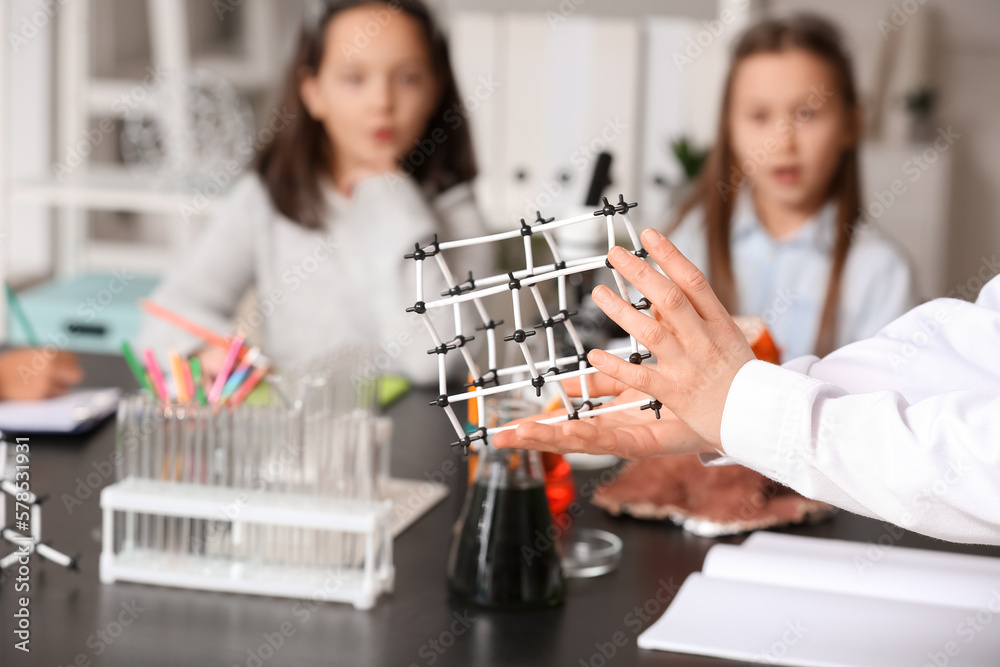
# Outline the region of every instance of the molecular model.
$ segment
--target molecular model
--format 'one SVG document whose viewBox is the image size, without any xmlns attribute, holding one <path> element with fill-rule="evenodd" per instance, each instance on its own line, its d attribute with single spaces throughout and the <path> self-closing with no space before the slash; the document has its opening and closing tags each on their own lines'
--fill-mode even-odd
<svg viewBox="0 0 1000 667">
<path fill-rule="evenodd" d="M 77 570 L 77 559 L 61 553 L 42 540 L 41 531 L 41 503 L 45 499 L 30 491 L 24 490 L 19 486 L 17 443 L 9 443 L 4 439 L 4 435 L 0 434 L 0 542 L 12 545 L 15 549 L 5 556 L 0 557 L 0 572 L 19 563 L 23 565 L 25 556 L 35 555 L 69 569 Z M 14 507 L 14 523 L 7 525 L 6 496 L 9 496 Z M 8 445 L 12 456 L 8 460 Z"/>
<path fill-rule="evenodd" d="M 630 302 L 627 284 L 621 275 L 611 267 L 604 254 L 566 261 L 553 234 L 554 230 L 590 221 L 602 215 L 606 220 L 608 251 L 616 242 L 616 214 L 620 215 L 635 255 L 644 259 L 648 253 L 642 247 L 628 212 L 637 203 L 626 203 L 622 195 L 616 205 L 604 198 L 604 207 L 592 213 L 560 220 L 544 219 L 539 212 L 533 224 L 521 219 L 519 229 L 473 238 L 441 242 L 436 238 L 427 246 L 417 246 L 406 258 L 416 260 L 416 303 L 406 311 L 420 315 L 435 346 L 428 354 L 437 354 L 439 373 L 439 397 L 430 404 L 442 407 L 460 439 L 451 445 L 465 448 L 511 426 L 489 427 L 485 397 L 532 388 L 539 397 L 543 386 L 552 382 L 566 410 L 565 415 L 539 420 L 547 424 L 636 408 L 653 410 L 658 419 L 661 404 L 653 398 L 603 407 L 591 398 L 586 377 L 598 370 L 588 365 L 584 347 L 567 304 L 567 276 L 606 268 L 610 270 L 620 296 Z M 523 238 L 525 269 L 477 279 L 470 270 L 465 280 L 459 283 L 444 257 L 449 249 L 498 242 L 519 237 Z M 513 307 L 513 330 L 502 340 L 518 346 L 525 364 L 502 368 L 497 367 L 497 328 L 504 322 L 492 320 L 483 302 L 484 298 L 509 291 Z M 474 330 L 486 332 L 488 370 L 481 372 L 466 344 L 474 339 L 465 328 L 462 305 L 472 302 L 480 322 Z M 446 354 L 458 350 L 473 381 L 458 391 L 450 394 L 447 379 Z M 424 292 L 424 264 L 431 259 L 435 261 L 448 287 L 437 300 L 426 300 Z M 473 399 L 477 401 L 478 429 L 468 434 L 453 410 L 453 404 Z M 441 337 L 430 316 L 431 310 L 451 306 L 454 314 L 454 335 L 449 341 Z M 651 355 L 630 335 L 630 346 L 605 351 L 638 364 Z M 553 263 L 539 266 L 534 261 L 531 238 L 540 233 L 552 255 Z M 555 329 L 563 326 L 575 349 L 575 355 L 557 358 Z M 543 300 L 539 285 L 552 280 L 557 282 L 558 306 L 554 313 Z M 530 294 L 541 320 L 538 324 L 526 328 L 523 310 L 524 290 Z M 539 332 L 544 332 L 548 358 L 536 359 L 526 340 Z M 582 405 L 575 406 L 563 385 L 564 381 L 578 377 L 581 385 Z M 632 306 L 646 312 L 650 307 L 649 301 L 643 298 Z M 531 379 L 515 380 L 526 375 Z"/>
</svg>

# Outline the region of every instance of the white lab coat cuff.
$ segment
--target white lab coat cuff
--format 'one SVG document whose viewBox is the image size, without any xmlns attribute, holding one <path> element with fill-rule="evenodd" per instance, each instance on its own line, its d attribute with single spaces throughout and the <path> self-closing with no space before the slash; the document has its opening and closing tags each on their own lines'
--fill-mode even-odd
<svg viewBox="0 0 1000 667">
<path fill-rule="evenodd" d="M 722 419 L 721 438 L 724 451 L 732 461 L 753 469 L 784 484 L 795 477 L 797 467 L 801 466 L 810 443 L 810 411 L 808 401 L 819 381 L 770 363 L 754 360 L 745 364 L 735 376 L 728 395 Z"/>
<path fill-rule="evenodd" d="M 698 454 L 699 459 L 703 466 L 709 467 L 714 466 L 720 466 L 735 465 L 738 463 L 721 450 L 716 450 L 716 452 L 703 452 Z"/>
</svg>

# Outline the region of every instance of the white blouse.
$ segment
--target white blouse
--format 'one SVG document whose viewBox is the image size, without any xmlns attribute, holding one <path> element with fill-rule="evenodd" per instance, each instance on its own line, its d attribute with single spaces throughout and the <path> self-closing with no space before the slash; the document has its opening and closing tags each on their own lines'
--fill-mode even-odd
<svg viewBox="0 0 1000 667">
<path fill-rule="evenodd" d="M 957 542 L 1000 544 L 1000 276 L 987 283 L 975 304 L 955 299 L 938 299 L 922 305 L 889 324 L 872 338 L 839 349 L 822 359 L 811 356 L 792 360 L 782 367 L 751 360 L 737 373 L 729 393 L 722 420 L 722 446 L 727 456 L 712 463 L 737 462 L 758 471 L 811 498 L 826 501 L 862 515 L 882 519 L 917 532 Z"/>
<path fill-rule="evenodd" d="M 792 235 L 776 240 L 758 219 L 748 190 L 743 188 L 738 196 L 732 219 L 730 246 L 738 303 L 735 315 L 762 316 L 785 360 L 813 353 L 827 288 L 836 233 L 836 203 L 830 201 Z M 914 306 L 911 271 L 904 255 L 895 245 L 872 227 L 857 232 L 844 267 L 835 341 L 837 347 L 871 336 L 882 327 Z M 705 272 L 708 267 L 707 242 L 701 209 L 696 209 L 686 217 L 670 237 L 683 254 Z"/>
</svg>

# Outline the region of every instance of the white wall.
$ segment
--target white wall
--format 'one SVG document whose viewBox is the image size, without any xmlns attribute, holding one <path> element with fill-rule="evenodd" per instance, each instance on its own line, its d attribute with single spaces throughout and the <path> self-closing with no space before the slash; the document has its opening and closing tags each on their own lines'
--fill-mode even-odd
<svg viewBox="0 0 1000 667">
<path fill-rule="evenodd" d="M 39 22 L 40 5 L 33 0 L 14 0 L 10 5 L 4 3 L 2 9 L 7 12 L 8 32 L 27 36 L 23 44 L 19 39 L 16 48 L 4 37 L 9 78 L 9 90 L 0 91 L 1 95 L 8 95 L 9 126 L 3 133 L 9 144 L 2 149 L 12 178 L 35 175 L 48 169 L 51 147 L 50 129 L 53 121 L 51 110 L 51 82 L 49 75 L 52 65 L 52 21 L 47 19 L 48 27 L 36 31 L 24 27 L 24 20 Z M 49 212 L 42 207 L 20 204 L 9 208 L 8 232 L 11 236 L 1 242 L 8 280 L 14 284 L 44 276 L 51 268 L 52 231 L 49 222 Z"/>
</svg>

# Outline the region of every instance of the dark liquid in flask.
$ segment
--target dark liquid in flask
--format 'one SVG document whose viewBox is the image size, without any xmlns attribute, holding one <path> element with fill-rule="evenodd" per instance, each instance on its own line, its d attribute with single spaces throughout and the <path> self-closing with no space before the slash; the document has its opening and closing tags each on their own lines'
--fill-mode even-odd
<svg viewBox="0 0 1000 667">
<path fill-rule="evenodd" d="M 469 490 L 472 495 L 459 539 L 453 544 L 448 582 L 449 591 L 455 596 L 485 607 L 516 609 L 554 606 L 562 603 L 565 595 L 565 585 L 555 544 L 545 534 L 552 521 L 544 486 L 540 484 L 522 488 L 503 488 L 490 491 L 487 483 L 477 482 Z M 539 536 L 545 536 L 539 545 L 544 549 L 537 549 L 535 543 Z"/>
</svg>

